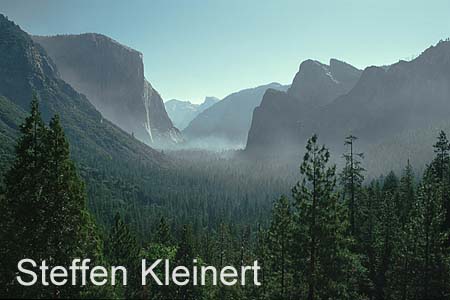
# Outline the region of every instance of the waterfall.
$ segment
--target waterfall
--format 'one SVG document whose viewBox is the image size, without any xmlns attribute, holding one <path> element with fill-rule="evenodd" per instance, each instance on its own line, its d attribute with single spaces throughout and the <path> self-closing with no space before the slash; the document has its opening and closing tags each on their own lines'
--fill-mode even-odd
<svg viewBox="0 0 450 300">
<path fill-rule="evenodd" d="M 152 143 L 154 142 L 151 128 L 150 117 L 150 100 L 152 96 L 153 92 L 153 90 L 148 81 L 144 79 L 144 84 L 143 99 L 145 110 L 146 116 L 146 120 L 144 124 L 145 129 L 147 132 L 150 138 L 150 142 Z"/>
</svg>

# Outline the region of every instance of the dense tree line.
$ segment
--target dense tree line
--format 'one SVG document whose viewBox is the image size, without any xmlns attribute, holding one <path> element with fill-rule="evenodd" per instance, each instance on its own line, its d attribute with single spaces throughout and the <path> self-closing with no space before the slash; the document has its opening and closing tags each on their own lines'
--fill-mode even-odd
<svg viewBox="0 0 450 300">
<path fill-rule="evenodd" d="M 293 189 L 293 201 L 289 202 L 284 197 L 275 203 L 271 225 L 268 231 L 267 257 L 273 267 L 268 266 L 267 272 L 272 274 L 267 280 L 268 287 L 265 297 L 269 299 L 450 299 L 450 270 L 448 198 L 449 174 L 449 144 L 445 133 L 441 132 L 434 147 L 436 156 L 419 181 L 415 178 L 409 160 L 400 179 L 392 172 L 382 178 L 363 186 L 364 169 L 360 166 L 362 155 L 353 153 L 355 137 L 347 137 L 346 142 L 350 149 L 344 156 L 347 163 L 341 174 L 341 187 L 333 188 L 337 176 L 332 166 L 328 170 L 323 166 L 328 160 L 328 151 L 316 146 L 317 136 L 310 139 L 304 161 L 300 169 L 305 178 Z M 303 264 L 296 264 L 299 258 L 304 260 Z"/>
<path fill-rule="evenodd" d="M 16 147 L 16 157 L 11 168 L 5 175 L 5 191 L 0 203 L 0 268 L 2 272 L 0 280 L 0 297 L 41 298 L 100 297 L 107 297 L 108 290 L 86 289 L 79 285 L 69 285 L 64 288 L 57 286 L 43 286 L 40 282 L 28 288 L 21 287 L 15 279 L 17 264 L 21 259 L 45 260 L 50 265 L 68 265 L 75 257 L 88 257 L 98 264 L 103 262 L 102 244 L 94 222 L 86 207 L 86 196 L 83 183 L 77 174 L 73 163 L 69 157 L 69 146 L 64 135 L 58 116 L 53 117 L 48 127 L 42 120 L 36 96 L 31 103 L 31 114 L 20 128 L 22 134 Z"/>
<path fill-rule="evenodd" d="M 267 216 L 271 209 L 273 199 L 279 195 L 288 193 L 290 188 L 295 182 L 296 166 L 272 164 L 261 162 L 254 163 L 237 159 L 225 158 L 223 154 L 202 152 L 199 158 L 195 156 L 197 152 L 165 151 L 166 156 L 170 159 L 170 166 L 156 170 L 145 168 L 145 166 L 129 166 L 129 162 L 111 161 L 107 164 L 93 162 L 89 168 L 84 165 L 79 165 L 80 174 L 85 181 L 88 195 L 88 207 L 98 221 L 101 227 L 108 228 L 114 223 L 115 213 L 119 212 L 126 222 L 136 233 L 140 241 L 149 242 L 161 217 L 165 217 L 171 223 L 171 227 L 180 227 L 187 223 L 191 223 L 194 236 L 199 236 L 203 230 L 217 230 L 222 223 L 244 226 L 261 222 L 268 225 Z"/>
<path fill-rule="evenodd" d="M 434 148 L 436 156 L 421 176 L 415 174 L 410 161 L 405 157 L 405 169 L 399 178 L 393 172 L 370 182 L 365 181 L 364 156 L 357 151 L 357 138 L 349 135 L 344 142 L 348 150 L 343 156 L 346 164 L 339 174 L 330 160 L 330 151 L 314 136 L 308 140 L 304 157 L 300 167 L 300 179 L 289 194 L 279 187 L 291 179 L 274 183 L 254 169 L 241 173 L 209 171 L 210 177 L 202 177 L 201 169 L 188 165 L 177 175 L 163 169 L 143 195 L 126 181 L 109 178 L 106 170 L 79 170 L 88 181 L 89 207 L 84 184 L 70 157 L 69 147 L 57 116 L 47 125 L 41 120 L 37 98 L 32 101 L 31 114 L 20 128 L 21 136 L 17 143 L 15 160 L 4 178 L 4 187 L 0 197 L 0 239 L 1 297 L 189 299 L 306 299 L 437 300 L 450 299 L 450 145 L 444 132 L 440 133 Z M 246 285 L 229 287 L 209 284 L 205 287 L 191 285 L 175 286 L 141 285 L 138 275 L 142 257 L 148 260 L 169 258 L 175 265 L 193 266 L 194 260 L 201 265 L 249 265 L 257 259 L 262 267 L 261 286 Z M 47 261 L 51 266 L 68 264 L 75 257 L 90 257 L 97 265 L 124 265 L 129 271 L 128 286 L 45 286 L 21 287 L 15 281 L 17 261 L 24 257 Z M 166 199 L 167 203 L 154 203 L 146 195 L 162 192 L 154 186 L 164 183 L 166 188 L 182 184 L 192 195 L 169 193 L 169 199 L 160 194 L 153 199 Z M 208 203 L 208 199 L 195 200 L 196 196 L 214 193 L 213 186 L 222 194 L 223 203 Z M 280 197 L 274 202 L 269 218 L 267 211 L 254 197 L 272 198 L 277 192 Z M 234 173 L 240 181 L 252 186 L 236 186 L 225 177 Z M 215 185 L 200 185 L 196 176 Z M 137 185 L 146 179 L 136 178 Z M 271 190 L 262 185 L 272 185 Z M 195 211 L 200 216 L 193 218 Z M 137 175 L 127 174 L 127 178 Z"/>
</svg>

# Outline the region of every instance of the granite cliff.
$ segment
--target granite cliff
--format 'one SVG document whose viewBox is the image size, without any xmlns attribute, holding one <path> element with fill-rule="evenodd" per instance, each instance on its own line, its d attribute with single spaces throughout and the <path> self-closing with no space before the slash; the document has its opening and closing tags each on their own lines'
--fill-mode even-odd
<svg viewBox="0 0 450 300">
<path fill-rule="evenodd" d="M 165 109 L 161 96 L 144 77 L 144 67 L 141 53 L 121 44 L 110 38 L 100 34 L 88 33 L 77 35 L 33 36 L 34 41 L 42 45 L 56 66 L 62 79 L 71 85 L 79 92 L 85 94 L 95 107 L 101 112 L 103 116 L 140 140 L 150 145 L 156 146 L 177 143 L 182 140 L 180 132 L 173 125 Z"/>
</svg>

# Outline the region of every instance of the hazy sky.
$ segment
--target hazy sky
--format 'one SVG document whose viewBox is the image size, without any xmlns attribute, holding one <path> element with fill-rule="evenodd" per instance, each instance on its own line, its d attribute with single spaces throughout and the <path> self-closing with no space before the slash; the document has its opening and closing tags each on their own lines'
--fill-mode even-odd
<svg viewBox="0 0 450 300">
<path fill-rule="evenodd" d="M 332 57 L 344 60 L 360 68 L 370 65 L 388 64 L 417 55 L 430 45 L 450 36 L 450 0 L 334 0 L 288 1 L 240 0 L 208 1 L 134 0 L 128 1 L 84 0 L 78 1 L 0 0 L 0 12 L 5 14 L 29 33 L 43 35 L 92 32 L 105 34 L 124 44 L 141 51 L 144 55 L 145 75 L 166 101 L 172 98 L 201 102 L 205 96 L 223 97 L 234 91 L 271 82 L 290 83 L 301 61 L 310 58 L 326 62 Z"/>
</svg>

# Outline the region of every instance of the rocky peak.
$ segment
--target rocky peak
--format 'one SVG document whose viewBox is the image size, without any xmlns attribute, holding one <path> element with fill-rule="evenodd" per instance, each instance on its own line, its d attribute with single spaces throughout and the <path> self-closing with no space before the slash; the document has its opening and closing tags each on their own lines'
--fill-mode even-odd
<svg viewBox="0 0 450 300">
<path fill-rule="evenodd" d="M 248 133 L 252 120 L 252 115 L 255 108 L 260 105 L 266 90 L 271 89 L 276 89 L 285 91 L 288 87 L 275 82 L 242 90 L 232 93 L 210 107 L 195 117 L 183 131 L 183 133 L 187 140 L 193 144 L 197 144 L 220 145 L 225 148 L 241 148 L 246 142 Z"/>
<path fill-rule="evenodd" d="M 171 119 L 178 128 L 183 129 L 199 114 L 213 105 L 219 101 L 219 99 L 214 97 L 205 97 L 204 103 L 198 104 L 192 103 L 189 101 L 178 100 L 174 99 L 170 100 L 165 103 L 166 109 Z"/>
<path fill-rule="evenodd" d="M 0 95 L 7 97 L 16 108 L 28 112 L 33 92 L 37 95 L 40 103 L 40 107 L 44 121 L 48 122 L 55 113 L 59 115 L 68 139 L 71 143 L 71 152 L 81 165 L 91 162 L 112 161 L 136 161 L 149 166 L 159 164 L 162 160 L 162 154 L 138 141 L 103 117 L 86 97 L 76 91 L 58 76 L 55 65 L 44 49 L 16 25 L 0 14 Z"/>
<path fill-rule="evenodd" d="M 200 105 L 205 105 L 209 106 L 221 100 L 215 97 L 210 97 L 206 96 L 202 104 Z"/>
<path fill-rule="evenodd" d="M 179 132 L 173 125 L 166 111 L 160 95 L 144 77 L 144 67 L 141 53 L 122 44 L 104 35 L 93 33 L 76 35 L 38 36 L 32 37 L 44 48 L 55 63 L 59 71 L 61 78 L 70 84 L 78 91 L 86 95 L 91 102 L 102 114 L 106 118 L 113 122 L 126 131 L 146 143 L 155 146 L 171 143 L 177 143 L 182 139 Z"/>
<path fill-rule="evenodd" d="M 352 88 L 358 80 L 362 72 L 362 71 L 347 63 L 336 59 L 331 59 L 330 62 L 329 69 L 332 76 L 348 90 Z"/>
<path fill-rule="evenodd" d="M 427 49 L 419 56 L 415 59 L 412 61 L 422 62 L 426 62 L 432 64 L 449 64 L 450 62 L 450 39 L 445 39 L 447 40 L 442 40 L 437 43 L 436 45 L 432 46 Z"/>
<path fill-rule="evenodd" d="M 301 63 L 298 73 L 294 77 L 292 84 L 288 92 L 289 95 L 300 100 L 301 105 L 302 104 L 317 106 L 322 106 L 327 104 L 338 96 L 347 92 L 351 89 L 358 79 L 360 75 L 361 71 L 346 63 L 332 58 L 329 65 L 324 64 L 314 60 L 307 60 Z"/>
</svg>

